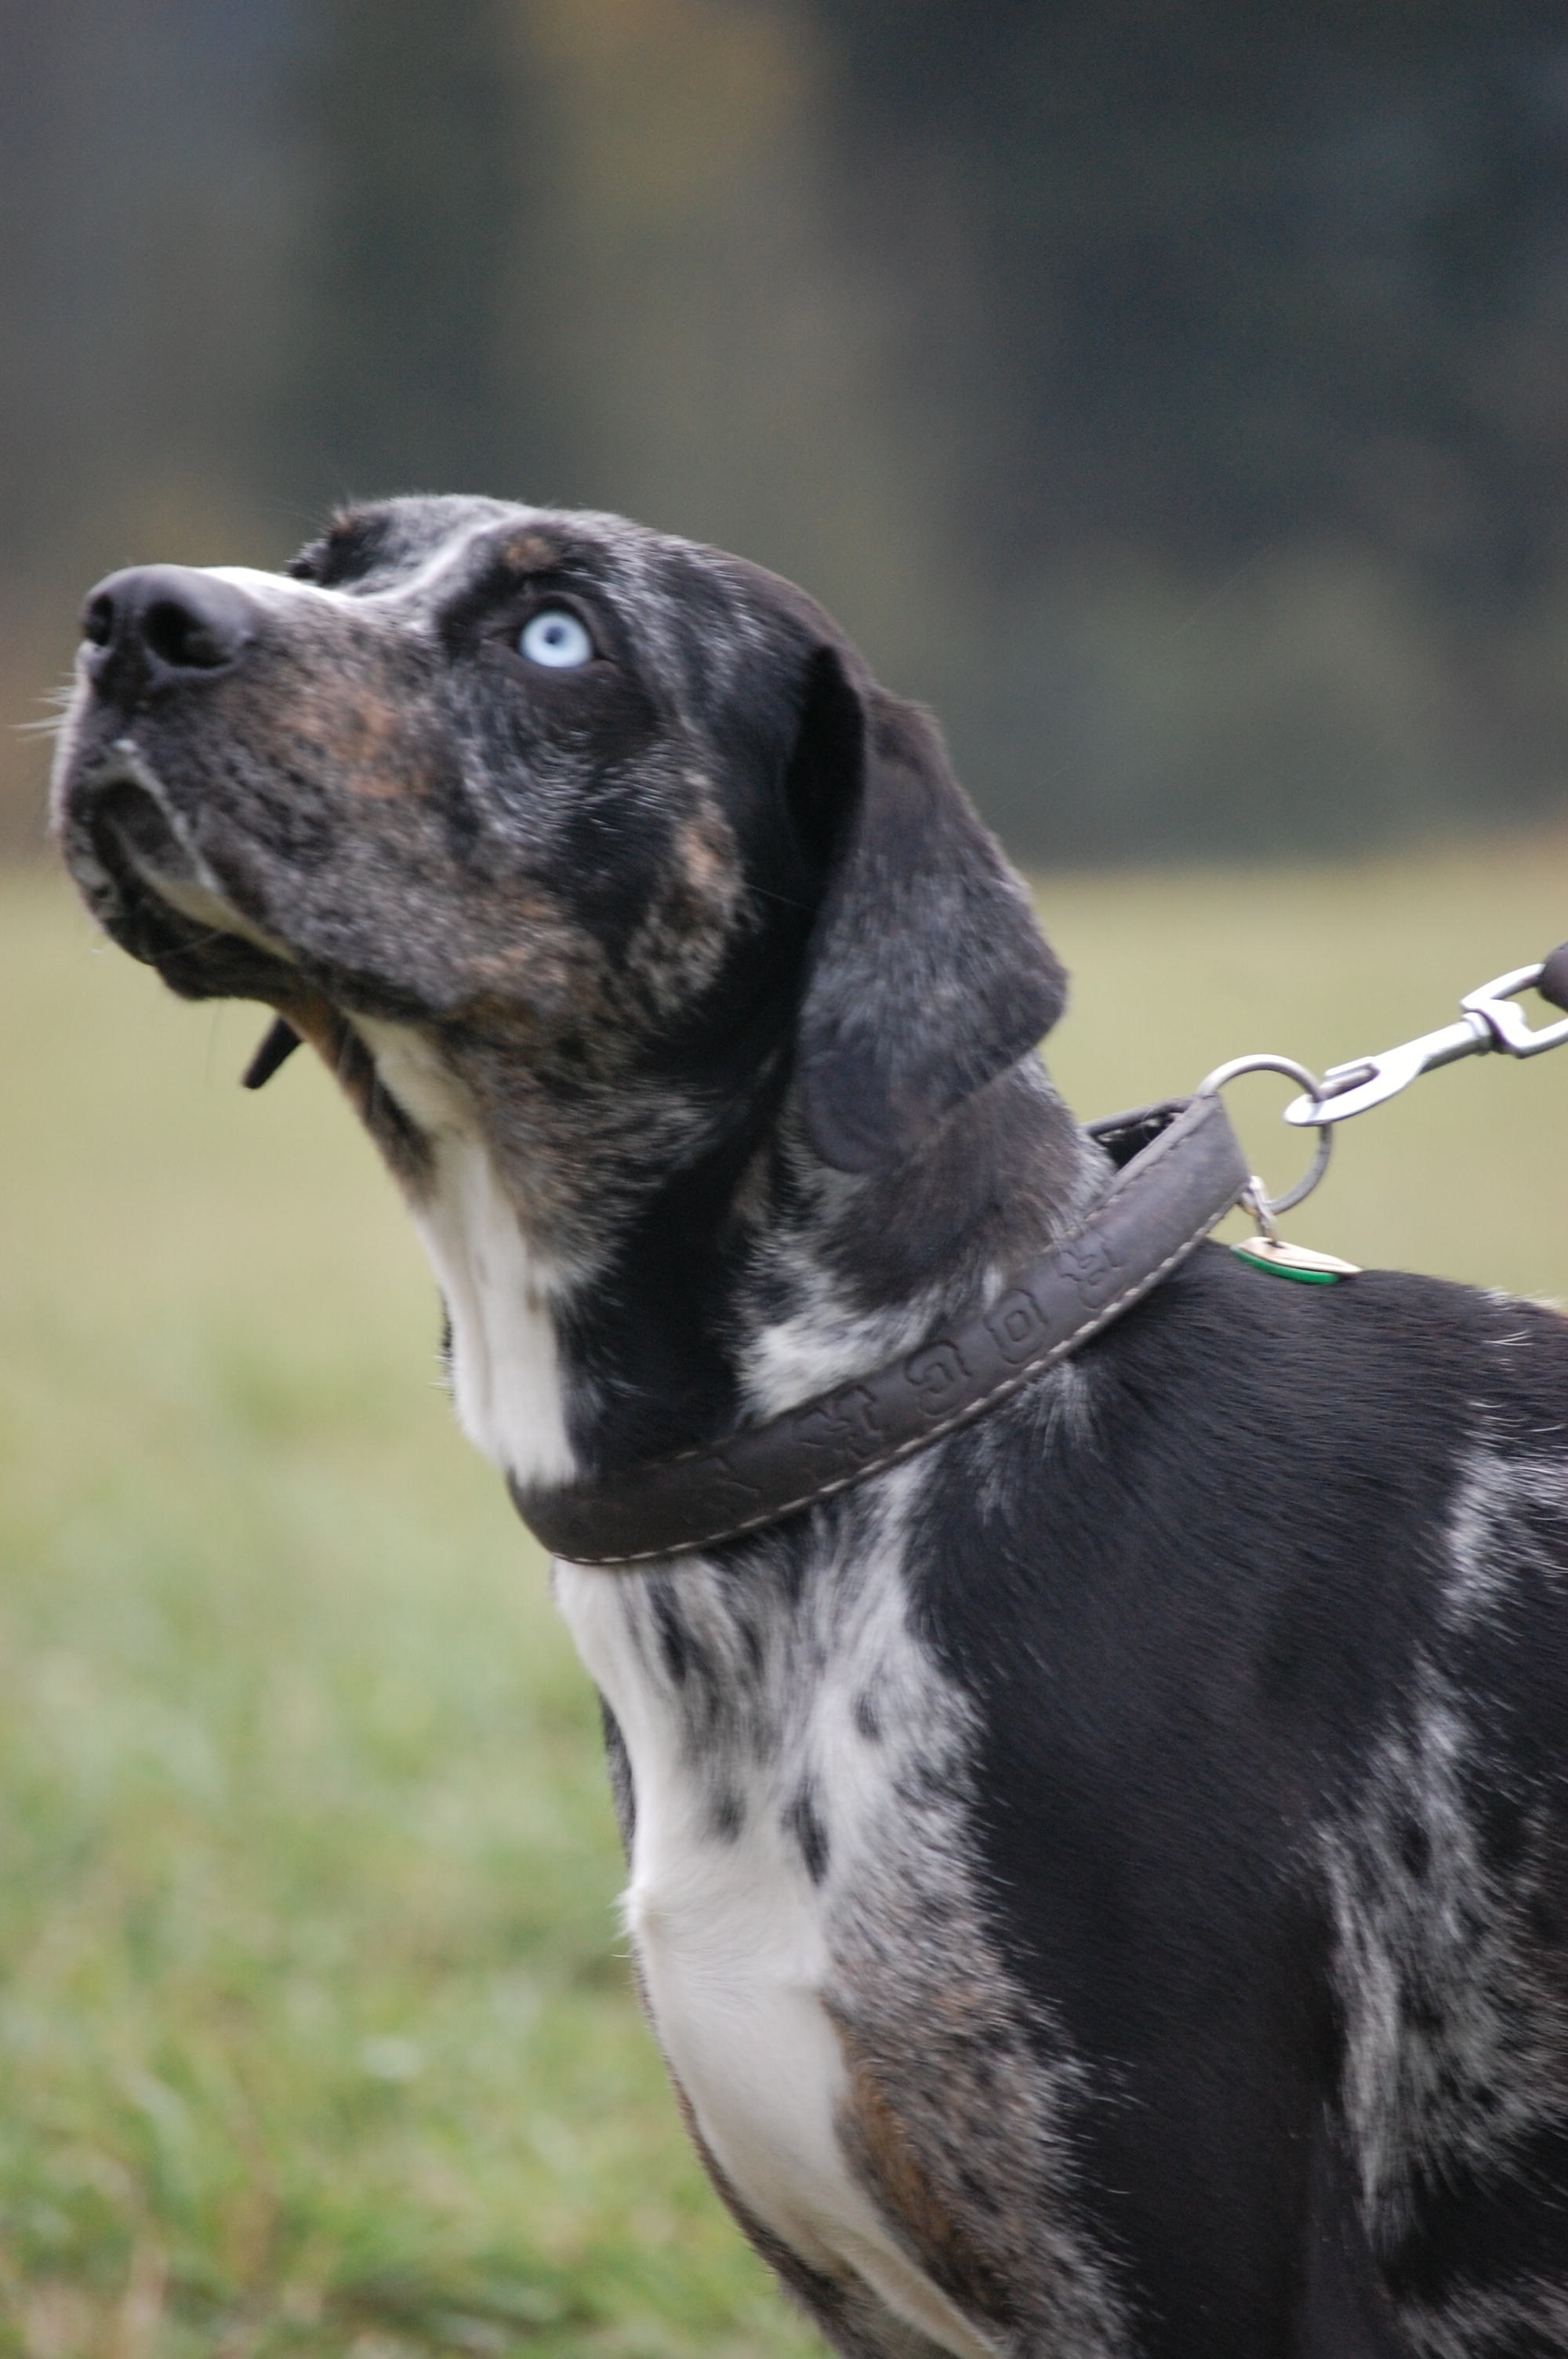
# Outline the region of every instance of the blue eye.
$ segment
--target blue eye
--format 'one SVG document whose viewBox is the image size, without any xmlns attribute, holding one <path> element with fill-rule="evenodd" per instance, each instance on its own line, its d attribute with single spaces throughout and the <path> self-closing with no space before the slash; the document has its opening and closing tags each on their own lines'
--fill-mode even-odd
<svg viewBox="0 0 1568 2359">
<path fill-rule="evenodd" d="M 589 634 L 576 614 L 560 606 L 546 606 L 535 614 L 523 628 L 518 644 L 520 652 L 529 660 L 546 669 L 577 669 L 591 660 L 595 651 Z"/>
</svg>

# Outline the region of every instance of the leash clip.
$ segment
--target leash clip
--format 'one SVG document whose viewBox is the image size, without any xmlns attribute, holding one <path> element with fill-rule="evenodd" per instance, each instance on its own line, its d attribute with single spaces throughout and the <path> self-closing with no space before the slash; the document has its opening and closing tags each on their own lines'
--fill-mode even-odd
<svg viewBox="0 0 1568 2359">
<path fill-rule="evenodd" d="M 1514 1003 L 1519 995 L 1541 984 L 1548 961 L 1515 968 L 1466 994 L 1459 1002 L 1463 1013 L 1457 1021 L 1387 1050 L 1330 1068 L 1316 1089 L 1297 1098 L 1284 1110 L 1284 1121 L 1297 1127 L 1318 1127 L 1349 1119 L 1400 1093 L 1424 1073 L 1462 1059 L 1499 1049 L 1517 1057 L 1530 1056 L 1568 1042 L 1568 1017 L 1535 1029 Z"/>
<path fill-rule="evenodd" d="M 1519 994 L 1541 985 L 1547 962 L 1538 962 L 1507 973 L 1464 996 L 1461 1007 L 1483 1019 L 1489 1027 L 1498 1047 L 1518 1057 L 1527 1057 L 1568 1042 L 1568 1017 L 1533 1029 L 1514 1002 Z"/>
</svg>

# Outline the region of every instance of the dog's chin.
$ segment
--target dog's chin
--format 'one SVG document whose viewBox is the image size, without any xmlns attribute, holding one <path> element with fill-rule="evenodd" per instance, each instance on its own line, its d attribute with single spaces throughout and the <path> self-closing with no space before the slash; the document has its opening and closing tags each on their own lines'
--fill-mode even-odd
<svg viewBox="0 0 1568 2359">
<path fill-rule="evenodd" d="M 274 1001 L 286 995 L 294 966 L 285 948 L 233 908 L 202 879 L 157 797 L 137 780 L 121 777 L 103 784 L 69 821 L 64 831 L 67 861 L 97 920 L 123 949 L 155 970 L 176 993 L 193 998 L 232 996 Z"/>
</svg>

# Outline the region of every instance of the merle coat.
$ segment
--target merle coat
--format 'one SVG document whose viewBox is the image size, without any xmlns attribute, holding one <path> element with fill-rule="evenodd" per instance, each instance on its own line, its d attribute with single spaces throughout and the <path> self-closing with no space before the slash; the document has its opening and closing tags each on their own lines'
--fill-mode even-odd
<svg viewBox="0 0 1568 2359">
<path fill-rule="evenodd" d="M 1394 2359 L 1568 2354 L 1568 1329 L 1545 1310 L 1403 1276 L 1299 1288 L 1208 1247 L 1071 1361 L 909 1463 L 754 1538 L 625 1573 L 557 1565 L 556 1593 L 604 1699 L 639 1983 L 690 2127 L 722 2195 L 837 2350 L 861 2359 Z M 338 1072 L 403 1189 L 442 1287 L 459 1417 L 514 1483 L 544 1485 L 708 1440 L 882 1363 L 989 1297 L 1092 1204 L 1108 1174 L 1033 1054 L 1064 989 L 1018 886 L 952 780 L 932 723 L 883 693 L 821 610 L 755 567 L 610 517 L 420 499 L 351 513 L 283 575 L 147 567 L 97 591 L 57 772 L 57 823 L 77 882 L 108 930 L 182 993 L 265 1001 Z"/>
</svg>

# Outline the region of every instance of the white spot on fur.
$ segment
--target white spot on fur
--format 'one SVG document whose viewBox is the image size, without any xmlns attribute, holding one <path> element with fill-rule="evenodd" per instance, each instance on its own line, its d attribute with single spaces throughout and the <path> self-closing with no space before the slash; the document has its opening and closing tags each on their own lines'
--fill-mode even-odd
<svg viewBox="0 0 1568 2359">
<path fill-rule="evenodd" d="M 238 589 L 265 609 L 279 611 L 306 601 L 359 612 L 378 603 L 407 609 L 411 617 L 420 619 L 421 593 L 452 572 L 467 540 L 456 549 L 443 542 L 420 566 L 400 575 L 395 583 L 381 591 L 358 587 L 351 591 L 340 590 L 285 574 L 240 566 L 216 566 L 199 570 Z"/>
<path fill-rule="evenodd" d="M 1490 1611 L 1527 1571 L 1560 1583 L 1563 1560 L 1563 1540 L 1568 1527 L 1568 1466 L 1556 1455 L 1528 1456 L 1476 1448 L 1465 1461 L 1449 1518 L 1450 1571 L 1444 1599 L 1450 1618 L 1459 1625 Z M 1542 1526 L 1555 1526 L 1547 1546 Z"/>
<path fill-rule="evenodd" d="M 1354 1808 L 1325 1841 L 1337 1931 L 1336 1970 L 1346 2024 L 1345 2099 L 1369 2223 L 1380 2236 L 1394 2237 L 1406 2226 L 1418 2177 L 1435 2178 L 1454 2160 L 1482 2169 L 1499 2163 L 1519 2138 L 1546 2120 L 1563 2118 L 1560 2062 L 1566 2031 L 1561 2002 L 1532 1977 L 1519 1905 L 1487 1864 L 1465 1796 L 1463 1775 L 1472 1741 L 1451 1692 L 1429 1669 L 1422 1674 L 1408 1723 L 1387 1735 L 1370 1764 Z"/>
<path fill-rule="evenodd" d="M 789 1316 L 758 1331 L 740 1355 L 743 1396 L 753 1417 L 771 1417 L 892 1360 L 924 1342 L 939 1320 L 944 1305 L 939 1298 L 927 1295 L 878 1316 L 850 1310 L 844 1294 L 803 1245 L 797 1253 L 774 1250 L 773 1266 L 787 1276 L 795 1304 Z"/>
<path fill-rule="evenodd" d="M 1434 2310 L 1414 2304 L 1401 2305 L 1400 2317 L 1413 2349 L 1426 2359 L 1500 2359 L 1500 2355 L 1519 2352 L 1541 2353 L 1568 2350 L 1568 2284 L 1539 2278 L 1505 2287 L 1463 2288 Z"/>
<path fill-rule="evenodd" d="M 413 1027 L 361 1017 L 355 1026 L 373 1058 L 381 1084 L 427 1137 L 434 1161 L 434 1185 L 411 1210 L 440 1288 L 452 1329 L 452 1389 L 458 1418 L 466 1436 L 491 1460 L 524 1485 L 564 1482 L 576 1471 L 566 1428 L 564 1390 L 550 1299 L 559 1285 L 558 1275 L 530 1250 L 516 1209 L 505 1192 L 472 1107 L 431 1044 Z"/>
<path fill-rule="evenodd" d="M 327 602 L 337 606 L 363 603 L 361 600 L 350 600 L 348 593 L 278 572 L 243 566 L 220 565 L 198 569 L 211 577 L 238 589 L 263 606 L 278 610 L 305 602 Z"/>
</svg>

